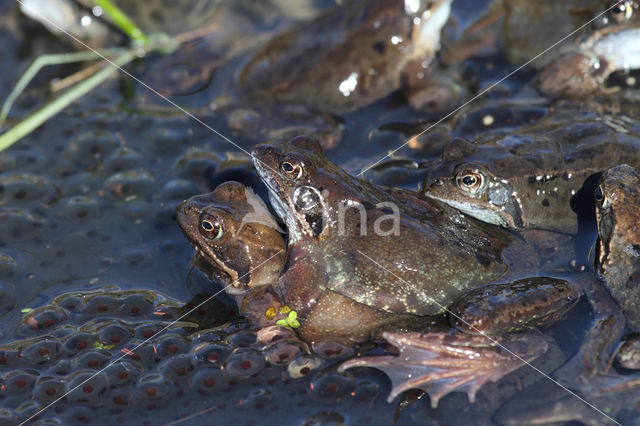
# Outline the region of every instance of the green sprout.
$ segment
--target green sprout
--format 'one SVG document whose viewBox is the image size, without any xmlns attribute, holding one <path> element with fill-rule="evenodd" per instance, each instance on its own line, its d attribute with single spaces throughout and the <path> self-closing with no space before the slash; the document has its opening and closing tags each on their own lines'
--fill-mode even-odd
<svg viewBox="0 0 640 426">
<path fill-rule="evenodd" d="M 115 25 L 119 28 L 133 41 L 142 44 L 143 46 L 149 44 L 149 38 L 144 33 L 125 13 L 109 0 L 93 0 L 94 4 L 101 7 L 104 13 L 112 19 Z"/>
<path fill-rule="evenodd" d="M 297 312 L 293 310 L 290 310 L 286 318 L 277 321 L 276 324 L 288 329 L 297 328 L 301 325 L 297 319 Z"/>
<path fill-rule="evenodd" d="M 116 346 L 112 344 L 105 344 L 101 342 L 95 341 L 92 346 L 97 349 L 104 349 L 109 350 L 114 348 Z"/>
</svg>

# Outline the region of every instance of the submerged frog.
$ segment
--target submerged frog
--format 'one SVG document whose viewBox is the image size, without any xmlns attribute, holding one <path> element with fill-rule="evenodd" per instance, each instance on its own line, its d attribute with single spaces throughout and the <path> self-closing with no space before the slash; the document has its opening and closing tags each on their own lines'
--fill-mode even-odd
<svg viewBox="0 0 640 426">
<path fill-rule="evenodd" d="M 341 137 L 340 120 L 332 115 L 350 112 L 384 98 L 402 87 L 405 82 L 413 86 L 419 86 L 421 80 L 415 75 L 424 75 L 440 46 L 440 31 L 449 17 L 451 0 L 401 2 L 393 0 L 376 0 L 358 1 L 348 0 L 326 11 L 311 21 L 299 24 L 276 36 L 261 48 L 243 58 L 238 67 L 217 74 L 213 86 L 228 90 L 229 72 L 233 73 L 234 87 L 211 103 L 211 108 L 225 112 L 232 130 L 255 139 L 290 137 L 302 133 L 315 135 L 325 148 L 334 146 Z"/>
<path fill-rule="evenodd" d="M 270 289 L 271 284 L 275 283 L 283 267 L 285 253 L 284 240 L 279 227 L 262 201 L 252 190 L 237 182 L 225 182 L 208 194 L 194 196 L 181 204 L 178 209 L 177 220 L 187 238 L 197 251 L 218 274 L 222 282 L 226 284 L 225 291 L 237 299 L 241 313 L 247 314 L 259 326 L 273 324 L 283 316 L 279 314 L 280 302 L 278 298 Z M 265 313 L 271 306 L 274 314 L 266 318 Z"/>
<path fill-rule="evenodd" d="M 401 87 L 402 74 L 409 64 L 416 61 L 426 68 L 434 58 L 440 42 L 440 32 L 450 13 L 451 0 L 403 2 L 388 0 L 371 0 L 364 2 L 349 0 L 329 10 L 309 23 L 302 24 L 278 36 L 254 54 L 239 72 L 238 85 L 243 94 L 249 99 L 263 98 L 316 107 L 336 113 L 349 112 L 383 98 Z"/>
<path fill-rule="evenodd" d="M 631 167 L 627 165 L 621 165 L 607 170 L 602 176 L 595 192 L 596 206 L 596 213 L 600 238 L 597 247 L 597 257 L 598 273 L 603 277 L 608 289 L 622 308 L 632 325 L 636 328 L 640 328 L 640 175 Z"/>
<path fill-rule="evenodd" d="M 507 136 L 479 145 L 460 139 L 454 139 L 444 147 L 440 164 L 431 170 L 423 186 L 423 191 L 426 196 L 446 203 L 480 220 L 514 230 L 539 229 L 570 234 L 576 234 L 582 221 L 588 221 L 593 211 L 593 195 L 599 174 L 607 168 L 625 161 L 640 161 L 637 155 L 640 140 L 629 134 L 615 131 L 605 124 L 598 122 L 573 122 L 568 126 L 564 123 L 532 129 L 528 132 Z"/>
<path fill-rule="evenodd" d="M 505 406 L 497 416 L 500 422 L 507 424 L 530 424 L 532 417 L 538 422 L 557 422 L 580 421 L 586 424 L 602 424 L 603 420 L 592 408 L 606 409 L 609 423 L 627 424 L 629 418 L 638 419 L 637 402 L 640 398 L 640 373 L 629 374 L 625 371 L 616 372 L 617 367 L 612 358 L 614 353 L 620 366 L 630 369 L 639 369 L 637 361 L 640 357 L 637 335 L 632 335 L 620 341 L 625 329 L 625 321 L 631 330 L 638 331 L 640 324 L 640 306 L 638 302 L 638 293 L 640 286 L 640 255 L 637 248 L 640 241 L 640 175 L 629 165 L 619 165 L 604 172 L 595 191 L 596 208 L 599 235 L 594 262 L 599 281 L 587 280 L 589 298 L 596 317 L 594 324 L 587 333 L 577 354 L 570 362 L 554 374 L 563 384 L 576 390 L 591 406 L 576 402 L 575 398 L 557 394 L 551 389 L 548 399 L 544 399 L 535 404 L 531 404 L 531 398 L 518 398 Z"/>
<path fill-rule="evenodd" d="M 544 70 L 538 77 L 538 88 L 544 95 L 555 97 L 583 97 L 598 92 L 605 91 L 604 84 L 609 75 L 616 71 L 626 71 L 640 69 L 640 15 L 638 1 L 616 1 L 614 7 L 596 20 L 597 29 L 585 39 L 575 46 L 566 54 L 557 59 Z"/>
<path fill-rule="evenodd" d="M 432 404 L 436 405 L 440 397 L 458 388 L 467 390 L 472 400 L 479 386 L 490 380 L 494 381 L 521 365 L 520 359 L 532 360 L 546 350 L 546 343 L 541 338 L 530 335 L 511 335 L 495 339 L 464 333 L 424 333 L 399 331 L 420 328 L 427 316 L 442 313 L 458 298 L 454 316 L 472 331 L 498 333 L 547 318 L 550 312 L 561 312 L 577 300 L 577 293 L 568 283 L 549 280 L 513 283 L 518 291 L 507 285 L 474 289 L 484 284 L 506 278 L 508 266 L 504 256 L 516 242 L 512 234 L 465 217 L 445 205 L 417 197 L 406 191 L 380 187 L 352 176 L 326 158 L 316 140 L 298 136 L 290 141 L 260 145 L 251 152 L 258 172 L 268 188 L 272 204 L 289 231 L 286 266 L 276 286 L 284 301 L 299 313 L 300 334 L 307 341 L 335 340 L 345 343 L 362 341 L 384 330 L 383 337 L 400 349 L 401 357 L 358 359 L 343 365 L 341 369 L 368 365 L 381 367 L 393 378 L 394 386 L 390 399 L 407 388 L 432 386 Z M 494 317 L 478 306 L 492 297 Z"/>
</svg>

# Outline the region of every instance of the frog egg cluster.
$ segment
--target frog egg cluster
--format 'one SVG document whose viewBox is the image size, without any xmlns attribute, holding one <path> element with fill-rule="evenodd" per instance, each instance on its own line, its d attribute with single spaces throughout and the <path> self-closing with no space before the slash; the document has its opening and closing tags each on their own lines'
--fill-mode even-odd
<svg viewBox="0 0 640 426">
<path fill-rule="evenodd" d="M 200 292 L 212 293 L 212 282 L 189 270 L 192 250 L 175 221 L 176 206 L 188 197 L 209 191 L 225 180 L 237 180 L 257 188 L 258 178 L 248 158 L 229 154 L 226 143 L 211 138 L 208 129 L 193 126 L 183 117 L 139 117 L 135 120 L 121 113 L 87 114 L 82 107 L 34 132 L 27 143 L 20 143 L 0 153 L 0 425 L 21 423 L 54 401 L 58 401 L 35 418 L 35 424 L 120 423 L 166 423 L 207 409 L 225 413 L 225 423 L 282 414 L 286 405 L 289 416 L 316 422 L 316 413 L 326 411 L 313 402 L 353 400 L 358 396 L 336 392 L 316 397 L 329 384 L 310 388 L 311 381 L 320 370 L 335 368 L 341 358 L 331 358 L 335 350 L 315 352 L 283 330 L 252 330 L 246 321 L 229 320 L 233 314 L 218 308 L 199 309 L 163 331 L 166 326 L 190 309 L 178 302 Z M 371 399 L 363 404 L 362 415 L 369 415 Z M 349 388 L 358 390 L 359 378 Z"/>
<path fill-rule="evenodd" d="M 0 346 L 0 420 L 24 421 L 52 402 L 56 402 L 55 407 L 39 415 L 39 419 L 55 419 L 61 422 L 84 422 L 92 418 L 97 410 L 118 411 L 135 408 L 154 410 L 166 402 L 198 395 L 213 395 L 228 391 L 239 383 L 266 375 L 288 380 L 310 376 L 325 364 L 321 358 L 311 354 L 306 344 L 286 333 L 261 334 L 261 338 L 242 321 L 231 322 L 214 328 L 199 330 L 197 324 L 180 322 L 173 324 L 169 320 L 177 316 L 178 303 L 148 290 L 122 290 L 111 287 L 101 290 L 68 293 L 57 296 L 51 303 L 33 310 L 23 316 L 16 327 L 15 335 L 23 338 Z M 344 397 L 356 386 L 342 375 L 318 378 L 312 388 L 322 398 Z M 264 406 L 271 395 L 267 389 L 256 389 L 235 402 L 239 405 Z M 345 352 L 343 347 L 327 346 L 323 351 L 331 358 Z"/>
</svg>

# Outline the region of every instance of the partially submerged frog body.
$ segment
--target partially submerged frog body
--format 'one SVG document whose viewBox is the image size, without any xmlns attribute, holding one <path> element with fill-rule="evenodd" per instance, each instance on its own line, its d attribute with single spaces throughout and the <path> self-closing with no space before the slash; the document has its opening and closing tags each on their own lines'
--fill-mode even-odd
<svg viewBox="0 0 640 426">
<path fill-rule="evenodd" d="M 299 24 L 276 36 L 240 63 L 238 69 L 231 69 L 235 83 L 233 88 L 222 85 L 226 92 L 210 104 L 212 109 L 225 112 L 232 131 L 254 139 L 273 139 L 291 137 L 297 134 L 311 134 L 317 137 L 325 149 L 335 146 L 342 136 L 341 120 L 334 115 L 348 113 L 382 99 L 402 87 L 405 82 L 420 86 L 419 78 L 404 79 L 404 72 L 424 75 L 440 46 L 440 32 L 449 15 L 451 0 L 403 2 L 392 0 L 374 0 L 360 1 L 348 0 L 326 11 L 311 21 Z M 216 78 L 221 81 L 226 78 L 221 72 Z"/>
<path fill-rule="evenodd" d="M 621 165 L 610 169 L 603 173 L 595 193 L 596 205 L 596 213 L 600 238 L 598 243 L 597 258 L 598 271 L 612 295 L 620 305 L 634 328 L 640 328 L 640 176 L 637 171 L 627 165 Z"/>
<path fill-rule="evenodd" d="M 176 218 L 187 238 L 200 254 L 213 268 L 226 286 L 225 291 L 237 299 L 241 313 L 247 314 L 259 327 L 274 322 L 282 317 L 278 314 L 280 306 L 279 298 L 268 288 L 275 283 L 283 267 L 285 251 L 282 232 L 264 204 L 250 189 L 237 182 L 225 182 L 217 187 L 213 192 L 192 197 L 179 206 Z M 265 312 L 272 306 L 274 315 L 266 319 Z"/>
<path fill-rule="evenodd" d="M 638 304 L 638 287 L 640 283 L 638 255 L 635 247 L 640 241 L 639 223 L 640 191 L 640 175 L 629 165 L 620 165 L 605 171 L 601 177 L 595 195 L 599 234 L 595 263 L 600 282 L 592 278 L 584 281 L 588 298 L 597 317 L 593 325 L 585 336 L 578 352 L 570 362 L 553 375 L 565 385 L 575 390 L 592 405 L 601 409 L 606 407 L 606 413 L 624 425 L 624 413 L 637 418 L 637 412 L 629 414 L 630 407 L 634 407 L 640 397 L 640 374 L 616 373 L 616 364 L 611 362 L 614 353 L 621 367 L 637 369 L 640 356 L 636 335 L 632 335 L 620 342 L 625 329 L 625 321 L 631 330 L 637 331 L 640 308 Z M 554 395 L 532 406 L 531 399 L 524 396 L 510 403 L 498 414 L 498 418 L 509 424 L 529 424 L 531 417 L 548 422 L 594 419 L 586 424 L 603 424 L 600 418 L 595 419 L 593 410 L 582 403 L 576 404 L 574 398 Z M 549 410 L 550 403 L 555 405 L 554 410 Z M 526 400 L 527 408 L 522 406 Z"/>
<path fill-rule="evenodd" d="M 276 287 L 286 303 L 298 312 L 300 321 L 299 334 L 308 341 L 336 340 L 346 344 L 366 340 L 386 329 L 382 336 L 401 350 L 401 356 L 382 360 L 394 381 L 394 390 L 389 399 L 405 389 L 433 384 L 432 404 L 436 404 L 441 396 L 458 388 L 468 390 L 470 397 L 486 381 L 497 379 L 522 364 L 509 350 L 500 349 L 497 341 L 464 333 L 407 333 L 396 328 L 399 323 L 406 330 L 406 323 L 412 321 L 415 329 L 420 327 L 421 318 L 443 312 L 456 300 L 474 288 L 503 278 L 508 270 L 502 255 L 514 238 L 511 234 L 468 218 L 439 203 L 419 198 L 407 192 L 380 187 L 352 176 L 326 158 L 317 141 L 307 137 L 297 137 L 290 141 L 260 145 L 251 152 L 258 172 L 269 189 L 272 205 L 289 230 L 286 267 Z M 492 323 L 501 331 L 518 327 L 518 316 L 529 323 L 544 319 L 540 312 L 557 312 L 577 300 L 577 293 L 566 283 L 551 285 L 547 282 L 536 282 L 526 289 L 537 288 L 544 297 L 534 297 L 536 309 L 526 309 L 515 300 L 513 305 L 508 303 L 521 292 L 502 287 L 496 290 L 493 309 L 502 313 L 492 318 L 487 314 L 486 329 L 494 331 Z M 538 336 L 508 336 L 504 343 L 523 359 L 530 360 L 545 352 L 546 344 Z M 467 300 L 458 315 L 462 318 L 478 318 L 477 303 Z M 380 358 L 353 361 L 341 368 L 365 365 L 377 366 Z M 406 369 L 422 370 L 424 376 L 410 378 Z M 410 353 L 422 368 L 406 361 L 403 356 Z M 468 297 L 483 300 L 488 296 L 471 292 Z M 504 302 L 499 309 L 496 304 L 499 299 Z M 557 299 L 549 294 L 562 294 Z"/>
<path fill-rule="evenodd" d="M 371 0 L 364 2 L 349 0 L 329 10 L 311 22 L 302 24 L 278 36 L 252 56 L 250 60 L 240 71 L 238 77 L 239 89 L 250 99 L 259 99 L 266 96 L 270 100 L 307 105 L 338 113 L 352 111 L 384 97 L 400 88 L 402 72 L 412 61 L 428 64 L 433 60 L 440 43 L 440 31 L 449 16 L 451 0 L 404 2 L 385 0 Z"/>
<path fill-rule="evenodd" d="M 294 309 L 306 311 L 315 297 L 312 286 L 303 290 L 303 283 L 289 283 L 293 268 L 305 268 L 303 258 L 313 259 L 310 267 L 316 276 L 310 275 L 318 294 L 324 289 L 332 290 L 366 305 L 380 307 L 383 311 L 427 315 L 440 313 L 453 300 L 471 288 L 503 277 L 509 268 L 502 258 L 502 250 L 516 239 L 512 234 L 495 229 L 491 233 L 488 226 L 466 218 L 443 204 L 417 198 L 406 191 L 388 189 L 351 176 L 328 159 L 314 139 L 302 136 L 287 142 L 259 145 L 252 153 L 256 167 L 269 190 L 271 203 L 289 231 L 287 271 L 281 277 L 279 287 L 293 296 L 296 286 L 302 290 Z M 399 284 L 398 279 L 409 281 L 409 285 Z M 432 244 L 440 248 L 433 251 Z"/>
<path fill-rule="evenodd" d="M 616 71 L 626 71 L 640 69 L 640 43 L 637 42 L 640 37 L 640 12 L 637 1 L 623 1 L 617 3 L 614 8 L 596 21 L 597 28 L 592 34 L 577 45 L 570 52 L 559 58 L 547 67 L 538 77 L 538 88 L 543 94 L 553 97 L 584 97 L 599 92 L 606 91 L 604 84 L 609 75 Z"/>
<path fill-rule="evenodd" d="M 640 332 L 640 174 L 633 168 L 627 165 L 621 165 L 612 168 L 603 173 L 595 193 L 599 237 L 596 256 L 597 272 L 611 294 L 622 309 L 631 329 Z M 631 335 L 618 350 L 617 358 L 621 365 L 633 369 L 640 369 L 640 350 L 637 336 Z"/>
<path fill-rule="evenodd" d="M 424 195 L 442 201 L 480 220 L 514 230 L 539 229 L 570 234 L 575 234 L 582 223 L 587 224 L 592 217 L 593 205 L 592 195 L 600 173 L 607 168 L 625 161 L 640 161 L 637 153 L 639 143 L 632 135 L 616 132 L 603 123 L 583 123 L 578 122 L 565 127 L 554 127 L 547 129 L 534 129 L 533 132 L 506 136 L 481 145 L 477 145 L 462 139 L 454 139 L 444 147 L 441 162 L 431 170 L 423 186 Z"/>
</svg>

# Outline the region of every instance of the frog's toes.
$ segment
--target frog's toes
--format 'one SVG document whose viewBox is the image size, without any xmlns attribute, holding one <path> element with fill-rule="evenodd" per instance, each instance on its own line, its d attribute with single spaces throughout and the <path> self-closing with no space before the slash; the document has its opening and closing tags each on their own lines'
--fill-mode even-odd
<svg viewBox="0 0 640 426">
<path fill-rule="evenodd" d="M 412 388 L 422 389 L 430 394 L 431 404 L 435 409 L 440 398 L 453 391 L 466 391 L 470 401 L 474 403 L 476 391 L 488 381 L 494 382 L 522 365 L 535 359 L 546 351 L 547 343 L 540 336 L 526 335 L 511 335 L 503 337 L 498 340 L 480 335 L 436 333 L 397 333 L 385 332 L 382 337 L 400 350 L 398 356 L 365 357 L 350 360 L 340 365 L 339 372 L 354 367 L 373 367 L 382 370 L 392 381 L 392 390 L 386 401 L 390 402 L 401 393 Z"/>
</svg>

